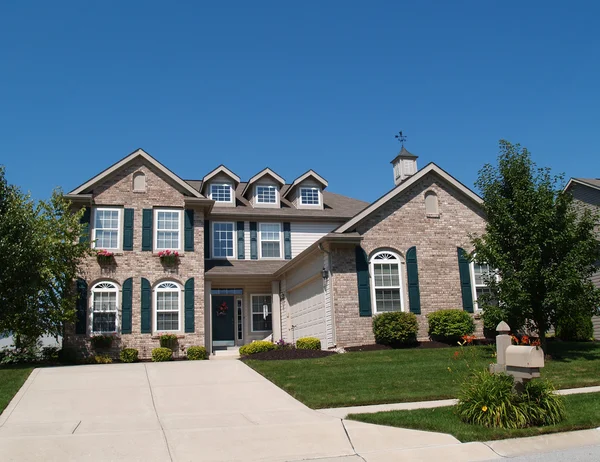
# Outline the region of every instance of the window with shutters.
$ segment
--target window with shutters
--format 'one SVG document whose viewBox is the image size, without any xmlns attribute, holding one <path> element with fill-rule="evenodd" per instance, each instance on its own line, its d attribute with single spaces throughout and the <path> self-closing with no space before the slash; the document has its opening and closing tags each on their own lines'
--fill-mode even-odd
<svg viewBox="0 0 600 462">
<path fill-rule="evenodd" d="M 260 223 L 259 226 L 260 254 L 260 258 L 266 259 L 281 258 L 281 223 Z"/>
<path fill-rule="evenodd" d="M 161 332 L 176 331 L 180 331 L 181 307 L 182 297 L 181 292 L 181 288 L 176 282 L 167 281 L 159 284 L 155 289 L 155 331 Z"/>
<path fill-rule="evenodd" d="M 178 210 L 156 209 L 154 213 L 155 217 L 155 229 L 154 233 L 155 237 L 155 250 L 182 250 L 181 242 L 182 242 L 181 234 L 182 222 L 182 211 Z"/>
<path fill-rule="evenodd" d="M 213 232 L 213 258 L 233 258 L 235 249 L 234 229 L 235 229 L 234 223 L 215 222 L 212 226 Z"/>
<path fill-rule="evenodd" d="M 486 298 L 485 302 L 491 304 L 496 305 L 498 302 L 490 298 L 492 291 L 489 285 L 490 280 L 499 278 L 496 272 L 486 263 L 470 262 L 470 271 L 472 287 L 474 308 L 476 310 L 481 310 L 482 308 L 478 302 L 478 299 L 483 296 Z"/>
<path fill-rule="evenodd" d="M 100 282 L 93 286 L 91 293 L 92 294 L 91 307 L 91 321 L 92 327 L 91 331 L 96 334 L 113 333 L 117 332 L 118 304 L 118 288 L 113 282 Z"/>
<path fill-rule="evenodd" d="M 122 208 L 111 208 L 99 207 L 94 209 L 93 230 L 92 238 L 93 242 L 93 248 L 102 249 L 118 250 L 121 246 L 122 232 Z"/>
<path fill-rule="evenodd" d="M 272 300 L 271 295 L 265 295 L 251 295 L 252 305 L 252 311 L 251 328 L 253 332 L 272 331 Z"/>
<path fill-rule="evenodd" d="M 401 272 L 401 258 L 396 254 L 389 251 L 381 251 L 374 254 L 370 261 L 370 272 L 372 287 L 372 296 L 373 312 L 378 313 L 396 311 L 403 311 L 404 308 Z"/>
</svg>

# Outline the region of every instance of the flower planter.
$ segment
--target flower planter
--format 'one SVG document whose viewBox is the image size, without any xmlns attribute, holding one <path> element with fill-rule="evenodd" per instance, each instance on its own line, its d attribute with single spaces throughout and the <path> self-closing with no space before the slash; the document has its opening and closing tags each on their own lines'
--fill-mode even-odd
<svg viewBox="0 0 600 462">
<path fill-rule="evenodd" d="M 179 257 L 179 253 L 176 251 L 167 250 L 163 250 L 158 253 L 158 255 L 162 264 L 166 266 L 175 266 L 178 262 Z"/>
<path fill-rule="evenodd" d="M 113 341 L 113 337 L 108 335 L 97 335 L 92 337 L 91 338 L 91 343 L 93 348 L 97 350 L 101 350 L 108 349 L 112 346 Z"/>
<path fill-rule="evenodd" d="M 114 257 L 114 253 L 110 252 L 106 250 L 101 250 L 99 251 L 98 251 L 96 256 L 97 260 L 100 265 L 111 265 L 115 263 Z"/>
<path fill-rule="evenodd" d="M 164 334 L 160 336 L 160 346 L 164 348 L 169 348 L 174 351 L 177 349 L 177 336 L 173 334 Z"/>
</svg>

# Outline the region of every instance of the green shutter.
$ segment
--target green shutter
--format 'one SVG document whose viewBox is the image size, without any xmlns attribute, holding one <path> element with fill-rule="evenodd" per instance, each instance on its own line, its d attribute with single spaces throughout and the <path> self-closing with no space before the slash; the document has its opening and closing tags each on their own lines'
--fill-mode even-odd
<svg viewBox="0 0 600 462">
<path fill-rule="evenodd" d="M 141 333 L 151 333 L 151 288 L 150 283 L 146 278 L 141 278 Z"/>
<path fill-rule="evenodd" d="M 186 281 L 185 286 L 184 314 L 185 324 L 185 333 L 194 333 L 194 278 L 191 278 Z"/>
<path fill-rule="evenodd" d="M 291 226 L 289 222 L 285 222 L 283 223 L 284 239 L 284 253 L 285 259 L 289 260 L 290 259 L 292 258 L 291 243 Z"/>
<path fill-rule="evenodd" d="M 184 245 L 184 249 L 187 253 L 187 251 L 194 251 L 194 211 L 190 209 L 185 209 L 185 216 L 184 220 L 185 222 Z"/>
<path fill-rule="evenodd" d="M 209 220 L 205 220 L 204 223 L 204 258 L 206 259 L 211 259 L 210 243 L 211 231 L 210 224 Z"/>
<path fill-rule="evenodd" d="M 237 239 L 238 259 L 244 260 L 245 259 L 245 255 L 244 234 L 244 222 L 242 221 L 238 221 L 237 224 Z"/>
<path fill-rule="evenodd" d="M 420 295 L 417 258 L 416 247 L 411 247 L 406 254 L 406 261 L 408 285 L 409 305 L 410 312 L 417 314 L 421 314 Z"/>
<path fill-rule="evenodd" d="M 367 256 L 363 248 L 359 246 L 355 247 L 356 263 L 356 268 L 358 287 L 359 315 L 362 317 L 368 317 L 372 315 L 369 269 Z"/>
<path fill-rule="evenodd" d="M 473 307 L 474 309 L 471 284 L 470 269 L 470 264 L 467 258 L 467 253 L 461 248 L 457 248 L 460 279 L 463 306 L 463 310 L 473 314 Z"/>
<path fill-rule="evenodd" d="M 132 288 L 133 282 L 132 278 L 128 278 L 128 279 L 124 281 L 122 288 L 122 321 L 121 334 L 132 334 Z"/>
<path fill-rule="evenodd" d="M 91 210 L 88 206 L 84 209 L 84 213 L 80 219 L 80 223 L 82 226 L 79 241 L 82 244 L 90 242 L 90 230 Z"/>
<path fill-rule="evenodd" d="M 250 222 L 250 241 L 251 259 L 254 260 L 258 259 L 257 235 L 257 223 L 255 222 Z"/>
<path fill-rule="evenodd" d="M 134 219 L 134 209 L 126 208 L 124 211 L 124 222 L 123 245 L 123 251 L 129 251 L 133 250 L 133 241 Z"/>
<path fill-rule="evenodd" d="M 75 334 L 86 334 L 87 318 L 88 290 L 88 286 L 85 280 L 81 279 L 77 279 L 76 285 L 77 289 L 76 316 Z"/>
<path fill-rule="evenodd" d="M 152 246 L 153 232 L 153 209 L 143 209 L 142 232 L 142 251 L 152 251 L 153 245 Z"/>
</svg>

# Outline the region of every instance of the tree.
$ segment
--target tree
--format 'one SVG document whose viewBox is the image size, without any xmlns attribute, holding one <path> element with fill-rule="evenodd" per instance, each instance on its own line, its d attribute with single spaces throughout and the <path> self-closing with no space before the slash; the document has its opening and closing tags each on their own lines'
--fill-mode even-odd
<svg viewBox="0 0 600 462">
<path fill-rule="evenodd" d="M 526 149 L 501 139 L 498 167 L 487 164 L 480 170 L 476 184 L 482 194 L 484 211 L 487 217 L 486 233 L 473 239 L 474 251 L 471 257 L 480 263 L 487 262 L 491 268 L 496 268 L 499 278 L 489 277 L 489 282 L 493 295 L 511 328 L 518 330 L 524 327 L 537 332 L 544 347 L 547 331 L 562 320 L 592 316 L 600 303 L 600 292 L 591 282 L 590 277 L 597 269 L 594 264 L 600 257 L 600 250 L 594 234 L 594 226 L 599 220 L 588 210 L 578 214 L 571 195 L 560 188 L 564 177 L 551 175 L 550 169 L 536 167 Z"/>
<path fill-rule="evenodd" d="M 83 211 L 74 214 L 59 188 L 53 192 L 50 200 L 36 202 L 5 180 L 4 168 L 0 166 L 0 332 L 12 332 L 16 339 L 23 337 L 37 338 L 42 335 L 60 336 L 64 323 L 74 321 L 76 296 L 73 286 L 82 258 L 90 253 L 89 245 L 79 243 L 81 228 L 79 219 Z"/>
</svg>

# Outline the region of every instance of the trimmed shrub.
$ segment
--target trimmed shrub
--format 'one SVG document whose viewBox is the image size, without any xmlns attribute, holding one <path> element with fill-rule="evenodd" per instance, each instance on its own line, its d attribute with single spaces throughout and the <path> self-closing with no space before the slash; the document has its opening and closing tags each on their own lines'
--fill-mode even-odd
<svg viewBox="0 0 600 462">
<path fill-rule="evenodd" d="M 152 351 L 152 361 L 155 362 L 160 362 L 171 361 L 173 352 L 170 348 L 160 347 L 158 348 L 154 348 Z"/>
<path fill-rule="evenodd" d="M 91 363 L 102 364 L 111 364 L 112 362 L 112 358 L 107 355 L 95 355 L 92 359 Z"/>
<path fill-rule="evenodd" d="M 121 350 L 120 355 L 120 360 L 125 363 L 130 363 L 137 362 L 138 360 L 138 350 L 134 348 L 125 348 Z"/>
<path fill-rule="evenodd" d="M 461 339 L 463 336 L 472 334 L 475 330 L 475 324 L 471 315 L 463 310 L 455 309 L 447 309 L 434 312 L 427 315 L 429 326 L 429 334 L 432 339 L 450 343 L 454 343 Z"/>
<path fill-rule="evenodd" d="M 296 342 L 296 348 L 306 350 L 321 350 L 321 343 L 320 339 L 313 337 L 305 337 L 299 338 Z"/>
<path fill-rule="evenodd" d="M 497 428 L 514 429 L 535 426 L 555 424 L 564 419 L 565 411 L 562 397 L 554 394 L 554 390 L 548 382 L 534 380 L 526 384 L 523 394 L 516 393 L 513 387 L 514 381 L 512 376 L 504 374 L 492 374 L 487 371 L 482 371 L 469 377 L 463 385 L 459 394 L 459 401 L 456 407 L 458 416 L 466 423 L 480 425 L 491 428 Z"/>
<path fill-rule="evenodd" d="M 567 341 L 588 341 L 592 339 L 594 334 L 593 329 L 593 325 L 591 317 L 579 314 L 577 314 L 571 317 L 562 319 L 558 324 L 556 328 L 556 336 L 562 340 Z"/>
<path fill-rule="evenodd" d="M 240 355 L 244 356 L 262 352 L 267 351 L 274 350 L 277 346 L 268 341 L 256 341 L 249 344 L 241 346 L 239 350 Z"/>
<path fill-rule="evenodd" d="M 190 346 L 187 350 L 187 359 L 190 360 L 206 360 L 208 356 L 206 348 L 202 346 Z"/>
<path fill-rule="evenodd" d="M 403 345 L 415 343 L 417 339 L 418 328 L 418 324 L 416 315 L 412 313 L 402 312 L 391 312 L 387 313 L 383 313 L 373 317 L 373 331 L 376 343 L 386 345 Z"/>
<path fill-rule="evenodd" d="M 177 343 L 177 335 L 173 334 L 164 334 L 160 335 L 160 346 L 163 348 L 169 348 L 172 350 L 176 349 Z"/>
</svg>

